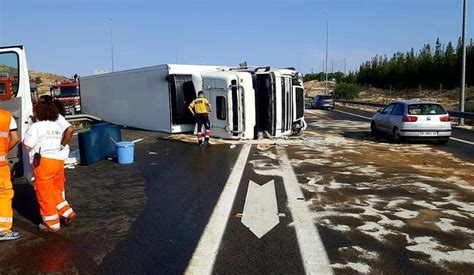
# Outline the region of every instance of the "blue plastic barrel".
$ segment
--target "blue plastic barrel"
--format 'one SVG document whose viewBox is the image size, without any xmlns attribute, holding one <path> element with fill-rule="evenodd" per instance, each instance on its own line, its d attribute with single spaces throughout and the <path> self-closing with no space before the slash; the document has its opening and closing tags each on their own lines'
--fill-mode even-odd
<svg viewBox="0 0 474 275">
<path fill-rule="evenodd" d="M 81 163 L 83 165 L 89 165 L 94 163 L 104 158 L 100 149 L 101 139 L 98 131 L 94 130 L 88 130 L 90 131 L 83 132 L 78 134 L 79 150 L 80 151 Z"/>
<path fill-rule="evenodd" d="M 105 157 L 115 157 L 117 154 L 115 142 L 121 142 L 122 140 L 121 134 L 121 130 L 120 126 L 115 125 L 111 125 L 106 129 L 105 136 L 105 140 L 104 153 Z"/>
<path fill-rule="evenodd" d="M 134 142 L 123 141 L 122 142 L 118 142 L 116 143 L 118 164 L 128 164 L 133 163 L 134 159 Z"/>
</svg>

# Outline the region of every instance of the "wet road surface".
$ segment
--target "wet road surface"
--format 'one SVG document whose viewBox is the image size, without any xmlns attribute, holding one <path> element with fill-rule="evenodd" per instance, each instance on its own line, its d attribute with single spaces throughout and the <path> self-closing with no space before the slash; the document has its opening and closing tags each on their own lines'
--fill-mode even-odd
<svg viewBox="0 0 474 275">
<path fill-rule="evenodd" d="M 68 170 L 67 198 L 80 216 L 77 221 L 57 234 L 39 233 L 35 226 L 39 220 L 32 187 L 26 184 L 16 184 L 14 227 L 23 235 L 19 241 L 0 243 L 0 273 L 35 273 L 54 272 L 87 274 L 110 273 L 149 273 L 172 274 L 202 274 L 202 270 L 222 274 L 267 274 L 274 273 L 293 274 L 334 272 L 339 274 L 356 273 L 471 273 L 474 268 L 474 171 L 473 146 L 451 142 L 446 146 L 425 143 L 391 144 L 385 140 L 376 140 L 368 134 L 369 122 L 361 118 L 338 112 L 308 110 L 306 116 L 309 127 L 303 136 L 281 141 L 256 142 L 252 145 L 238 145 L 234 149 L 225 144 L 200 149 L 195 144 L 160 139 L 158 134 L 140 131 L 123 131 L 127 139 L 145 138 L 136 145 L 136 162 L 132 165 L 119 165 L 109 161 L 103 161 L 91 166 Z M 252 192 L 259 192 L 261 200 L 252 200 Z M 244 225 L 244 215 L 250 222 Z M 238 167 L 242 157 L 242 170 Z"/>
</svg>

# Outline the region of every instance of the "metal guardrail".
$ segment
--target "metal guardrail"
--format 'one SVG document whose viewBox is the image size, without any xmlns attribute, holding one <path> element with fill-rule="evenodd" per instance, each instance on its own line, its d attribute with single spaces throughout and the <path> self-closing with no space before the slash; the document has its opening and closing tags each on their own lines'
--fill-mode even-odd
<svg viewBox="0 0 474 275">
<path fill-rule="evenodd" d="M 336 100 L 336 102 L 363 106 L 376 107 L 384 107 L 388 105 L 389 104 L 384 104 L 368 102 L 355 101 L 345 100 Z M 452 111 L 448 111 L 448 114 L 452 117 L 462 118 L 469 119 L 474 119 L 474 113 L 472 112 L 464 112 Z"/>
<path fill-rule="evenodd" d="M 80 121 L 87 120 L 97 121 L 101 121 L 103 120 L 99 118 L 88 114 L 80 114 L 76 115 L 66 115 L 66 120 L 68 120 L 70 122 Z"/>
</svg>

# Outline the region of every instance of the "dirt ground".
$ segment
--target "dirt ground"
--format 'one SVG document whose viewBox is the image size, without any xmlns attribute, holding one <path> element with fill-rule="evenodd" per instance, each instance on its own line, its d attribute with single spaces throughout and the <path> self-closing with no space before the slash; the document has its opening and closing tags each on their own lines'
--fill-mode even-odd
<svg viewBox="0 0 474 275">
<path fill-rule="evenodd" d="M 406 100 L 410 99 L 417 100 L 427 100 L 434 101 L 439 103 L 449 110 L 454 110 L 457 108 L 459 99 L 459 90 L 444 90 L 440 91 L 432 90 L 422 90 L 421 92 L 416 90 L 392 91 L 385 90 L 372 88 L 361 92 L 357 100 L 371 102 L 387 104 L 393 101 L 398 100 Z M 474 102 L 474 87 L 468 87 L 466 91 L 466 102 Z"/>
</svg>

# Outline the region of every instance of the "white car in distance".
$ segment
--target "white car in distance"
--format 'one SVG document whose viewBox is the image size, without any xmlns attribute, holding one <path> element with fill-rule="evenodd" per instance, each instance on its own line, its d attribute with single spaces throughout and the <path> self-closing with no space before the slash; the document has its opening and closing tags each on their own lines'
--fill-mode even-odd
<svg viewBox="0 0 474 275">
<path fill-rule="evenodd" d="M 398 142 L 405 140 L 416 140 L 420 139 L 427 140 L 434 140 L 442 144 L 446 144 L 449 140 L 452 130 L 450 121 L 450 117 L 446 110 L 440 105 L 436 103 L 427 101 L 398 101 L 387 105 L 384 109 L 378 110 L 371 120 L 371 132 L 375 135 L 384 134 L 390 136 L 393 142 Z"/>
</svg>

